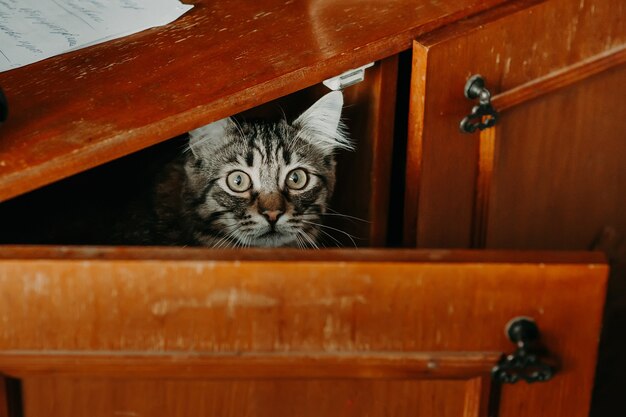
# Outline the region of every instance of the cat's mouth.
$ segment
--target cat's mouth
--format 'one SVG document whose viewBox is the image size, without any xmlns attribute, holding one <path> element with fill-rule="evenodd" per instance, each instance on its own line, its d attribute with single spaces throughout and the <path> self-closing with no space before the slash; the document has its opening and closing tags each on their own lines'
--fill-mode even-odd
<svg viewBox="0 0 626 417">
<path fill-rule="evenodd" d="M 269 227 L 260 234 L 255 235 L 254 238 L 250 244 L 251 246 L 266 247 L 275 247 L 288 246 L 292 244 L 292 237 L 290 234 L 273 227 Z"/>
<path fill-rule="evenodd" d="M 274 228 L 269 228 L 268 230 L 259 236 L 257 237 L 261 238 L 274 237 L 280 235 L 282 235 L 282 233 L 278 231 Z"/>
</svg>

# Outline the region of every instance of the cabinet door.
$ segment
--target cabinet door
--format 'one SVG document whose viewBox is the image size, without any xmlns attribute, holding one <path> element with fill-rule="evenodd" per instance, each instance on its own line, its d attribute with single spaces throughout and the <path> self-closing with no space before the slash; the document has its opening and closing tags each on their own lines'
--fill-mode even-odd
<svg viewBox="0 0 626 417">
<path fill-rule="evenodd" d="M 494 415 L 500 409 L 500 416 L 585 416 L 588 412 L 607 270 L 602 257 L 591 252 L 542 254 L 484 252 L 344 250 L 314 252 L 280 251 L 218 252 L 200 249 L 122 249 L 4 248 L 0 255 L 0 373 L 5 374 L 0 416 L 22 412 L 25 417 L 106 416 L 449 416 L 462 417 Z M 490 372 L 503 353 L 515 350 L 502 329 L 510 319 L 520 316 L 534 317 L 541 331 L 541 341 L 559 367 L 556 376 L 548 382 L 500 387 L 491 381 Z"/>
<path fill-rule="evenodd" d="M 622 214 L 626 203 L 626 122 L 626 66 L 626 8 L 621 0 L 568 1 L 554 0 L 520 10 L 527 2 L 516 2 L 422 37 L 414 45 L 410 133 L 408 153 L 406 216 L 406 244 L 421 247 L 471 247 L 537 249 L 587 249 L 605 226 L 609 226 L 622 233 L 626 232 L 626 217 Z M 501 113 L 496 127 L 472 134 L 459 133 L 459 123 L 477 102 L 464 98 L 464 84 L 474 74 L 482 74 L 492 97 L 493 106 Z"/>
</svg>

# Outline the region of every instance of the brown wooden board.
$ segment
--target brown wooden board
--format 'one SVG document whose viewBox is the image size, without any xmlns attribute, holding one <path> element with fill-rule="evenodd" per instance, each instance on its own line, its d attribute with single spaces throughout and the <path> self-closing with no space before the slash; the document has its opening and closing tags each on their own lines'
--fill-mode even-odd
<svg viewBox="0 0 626 417">
<path fill-rule="evenodd" d="M 429 415 L 486 416 L 491 387 L 488 377 L 494 359 L 515 348 L 504 334 L 504 325 L 515 316 L 534 316 L 542 332 L 542 341 L 559 364 L 559 374 L 546 384 L 506 386 L 501 397 L 501 416 L 585 416 L 589 407 L 607 272 L 602 256 L 596 253 L 545 253 L 348 250 L 320 251 L 318 255 L 298 258 L 299 251 L 239 251 L 228 258 L 224 253 L 207 250 L 131 249 L 3 247 L 0 263 L 0 316 L 6 325 L 0 327 L 0 372 L 21 379 L 26 417 L 118 412 L 154 416 L 166 409 L 169 415 L 186 415 L 190 407 L 221 415 L 345 415 L 339 405 L 354 401 L 354 415 Z"/>
<path fill-rule="evenodd" d="M 130 153 L 208 123 L 305 88 L 349 69 L 391 56 L 409 48 L 417 35 L 501 3 L 504 0 L 478 0 L 363 2 L 356 0 L 319 0 L 297 1 L 270 0 L 250 1 L 245 0 L 225 1 L 193 0 L 194 8 L 172 24 L 54 58 L 0 74 L 0 82 L 9 102 L 9 118 L 0 128 L 0 201 Z"/>
<path fill-rule="evenodd" d="M 555 0 L 512 13 L 504 13 L 505 6 L 418 38 L 414 50 L 414 67 L 407 169 L 406 228 L 405 244 L 423 247 L 471 247 L 562 248 L 586 248 L 605 225 L 621 227 L 622 223 L 614 214 L 622 204 L 623 172 L 615 163 L 623 158 L 624 113 L 623 90 L 626 72 L 617 68 L 624 62 L 626 8 L 622 1 L 600 0 L 586 2 Z M 496 105 L 503 104 L 500 125 L 495 132 L 485 132 L 484 137 L 459 133 L 459 123 L 476 103 L 463 97 L 464 82 L 473 74 L 483 74 Z M 506 225 L 528 231 L 510 234 Z M 513 212 L 518 208 L 528 217 L 523 219 Z M 520 233 L 533 233 L 533 239 L 521 238 Z M 603 186 L 611 176 L 616 179 L 607 188 Z M 589 210 L 589 220 L 583 220 Z M 566 228 L 572 232 L 560 234 Z"/>
</svg>

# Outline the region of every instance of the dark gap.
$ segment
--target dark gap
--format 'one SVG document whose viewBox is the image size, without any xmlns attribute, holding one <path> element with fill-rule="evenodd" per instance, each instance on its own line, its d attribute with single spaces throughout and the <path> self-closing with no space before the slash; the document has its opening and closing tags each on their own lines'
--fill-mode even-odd
<svg viewBox="0 0 626 417">
<path fill-rule="evenodd" d="M 21 381 L 19 379 L 4 377 L 6 393 L 8 412 L 7 417 L 23 417 L 23 408 L 22 385 Z"/>
<path fill-rule="evenodd" d="M 412 50 L 408 50 L 399 54 L 398 76 L 397 89 L 397 99 L 394 126 L 394 142 L 392 156 L 392 163 L 388 225 L 388 235 L 387 239 L 389 247 L 403 247 L 403 227 L 405 176 L 409 107 L 412 58 Z"/>
<path fill-rule="evenodd" d="M 122 218 L 126 211 L 126 204 L 135 199 L 138 194 L 147 192 L 154 177 L 162 166 L 181 152 L 186 142 L 186 135 L 153 146 L 138 152 L 102 165 L 9 200 L 0 204 L 0 243 L 7 244 L 107 244 L 111 233 L 111 226 Z"/>
</svg>

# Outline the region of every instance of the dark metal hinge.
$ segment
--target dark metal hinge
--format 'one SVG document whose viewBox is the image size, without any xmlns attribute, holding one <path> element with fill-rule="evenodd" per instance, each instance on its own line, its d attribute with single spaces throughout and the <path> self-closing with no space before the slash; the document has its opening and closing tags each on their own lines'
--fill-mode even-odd
<svg viewBox="0 0 626 417">
<path fill-rule="evenodd" d="M 532 318 L 524 317 L 518 317 L 511 320 L 506 327 L 506 333 L 509 339 L 518 346 L 516 350 L 513 354 L 503 356 L 498 363 L 492 370 L 492 376 L 495 381 L 501 383 L 515 383 L 520 380 L 524 380 L 529 383 L 538 382 L 544 382 L 550 380 L 556 372 L 557 368 L 554 360 L 548 357 L 547 352 L 539 343 L 540 334 L 538 327 Z"/>
</svg>

